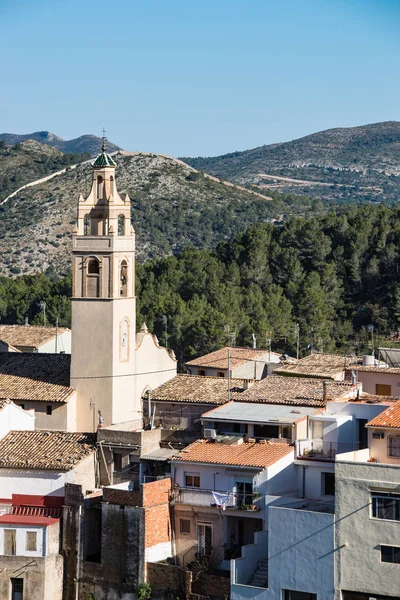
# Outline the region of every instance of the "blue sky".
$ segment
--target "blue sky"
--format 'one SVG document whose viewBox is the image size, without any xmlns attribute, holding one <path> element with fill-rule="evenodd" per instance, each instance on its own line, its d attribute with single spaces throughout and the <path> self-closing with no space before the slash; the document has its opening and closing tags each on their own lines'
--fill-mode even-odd
<svg viewBox="0 0 400 600">
<path fill-rule="evenodd" d="M 400 119 L 400 0 L 118 0 L 0 0 L 0 131 L 22 133 L 47 129 L 67 140 L 85 133 L 100 134 L 103 124 L 111 140 L 129 150 L 153 151 L 178 156 L 214 155 L 292 139 L 323 129 Z"/>
</svg>

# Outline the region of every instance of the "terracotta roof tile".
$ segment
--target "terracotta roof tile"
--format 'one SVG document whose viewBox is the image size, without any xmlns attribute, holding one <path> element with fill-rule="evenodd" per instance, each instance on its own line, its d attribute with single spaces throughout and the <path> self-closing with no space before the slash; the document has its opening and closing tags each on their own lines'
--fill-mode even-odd
<svg viewBox="0 0 400 600">
<path fill-rule="evenodd" d="M 62 471 L 70 470 L 95 450 L 95 435 L 90 433 L 71 433 L 56 431 L 12 431 L 0 440 L 0 468 L 44 469 Z"/>
<path fill-rule="evenodd" d="M 400 428 L 400 401 L 398 401 L 378 415 L 373 419 L 369 422 L 368 422 L 366 426 L 371 427 Z"/>
<path fill-rule="evenodd" d="M 244 442 L 240 444 L 227 444 L 215 442 L 214 440 L 197 440 L 182 451 L 171 460 L 178 462 L 190 462 L 242 466 L 267 468 L 277 462 L 277 461 L 293 452 L 293 447 L 284 443 L 276 443 L 268 442 L 264 443 L 250 442 Z"/>
<path fill-rule="evenodd" d="M 248 389 L 240 394 L 234 395 L 233 399 L 242 402 L 275 403 L 302 406 L 311 406 L 322 407 L 326 405 L 326 401 L 323 398 L 323 381 L 313 378 L 288 377 L 276 375 L 271 375 L 255 383 Z M 352 397 L 356 396 L 356 389 L 349 382 L 338 382 L 330 381 L 326 387 L 327 396 L 326 400 L 333 400 L 341 398 Z"/>
<path fill-rule="evenodd" d="M 353 367 L 353 369 L 350 368 L 346 369 L 347 371 L 354 370 L 360 372 L 373 372 L 387 374 L 400 374 L 400 368 L 393 367 L 375 366 L 364 366 L 360 365 L 362 366 Z"/>
<path fill-rule="evenodd" d="M 1 340 L 16 347 L 30 347 L 37 348 L 54 338 L 56 334 L 56 327 L 47 327 L 24 325 L 0 325 L 0 340 Z M 69 330 L 65 328 L 58 328 L 58 333 L 59 335 Z"/>
<path fill-rule="evenodd" d="M 62 354 L 16 353 L 0 354 L 0 398 L 8 398 L 12 400 L 33 400 L 66 402 L 74 390 L 69 386 L 70 376 L 70 355 Z"/>
<path fill-rule="evenodd" d="M 197 358 L 185 364 L 189 366 L 195 366 L 213 368 L 228 369 L 228 347 L 226 347 L 221 349 Z M 250 360 L 260 360 L 268 354 L 268 350 L 264 349 L 258 349 L 235 347 L 230 347 L 230 361 L 231 369 L 236 367 Z M 278 356 L 276 353 L 270 353 L 276 356 Z"/>
<path fill-rule="evenodd" d="M 19 353 L 0 353 L 0 373 L 3 374 L 15 375 L 44 382 L 68 387 L 70 384 L 70 369 L 71 355 L 67 354 L 56 354 L 23 352 Z"/>
<path fill-rule="evenodd" d="M 154 390 L 151 395 L 152 400 L 156 401 L 171 402 L 201 403 L 206 404 L 222 404 L 228 401 L 227 389 L 228 389 L 228 378 L 196 376 L 192 375 L 177 375 Z M 231 395 L 235 394 L 240 395 L 240 390 L 243 390 L 244 381 L 241 379 L 231 379 Z"/>
<path fill-rule="evenodd" d="M 295 364 L 291 364 L 275 369 L 274 373 L 289 376 L 298 376 L 320 378 L 333 378 L 338 375 L 351 365 L 359 363 L 361 359 L 329 354 L 312 354 L 299 360 Z"/>
</svg>

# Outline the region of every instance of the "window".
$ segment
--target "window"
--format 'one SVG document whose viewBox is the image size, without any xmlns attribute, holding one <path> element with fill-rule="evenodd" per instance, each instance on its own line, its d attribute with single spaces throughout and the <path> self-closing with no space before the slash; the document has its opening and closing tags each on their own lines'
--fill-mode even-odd
<svg viewBox="0 0 400 600">
<path fill-rule="evenodd" d="M 88 264 L 88 274 L 94 274 L 98 275 L 99 273 L 99 262 L 95 259 L 91 259 Z"/>
<path fill-rule="evenodd" d="M 317 594 L 303 592 L 288 590 L 283 590 L 283 600 L 317 600 Z"/>
<path fill-rule="evenodd" d="M 400 457 L 400 437 L 389 436 L 388 439 L 388 457 Z"/>
<path fill-rule="evenodd" d="M 86 236 L 90 234 L 90 216 L 88 213 L 84 215 L 84 235 Z"/>
<path fill-rule="evenodd" d="M 36 551 L 37 549 L 37 532 L 32 531 L 28 531 L 26 534 L 26 551 Z"/>
<path fill-rule="evenodd" d="M 184 519 L 180 519 L 180 533 L 186 534 L 190 534 L 190 520 Z"/>
<path fill-rule="evenodd" d="M 390 493 L 380 492 L 372 495 L 372 516 L 375 518 L 391 520 L 400 521 L 400 495 Z"/>
<path fill-rule="evenodd" d="M 127 263 L 124 259 L 121 263 L 120 272 L 120 295 L 124 297 L 128 296 L 127 295 Z"/>
<path fill-rule="evenodd" d="M 279 426 L 271 425 L 254 425 L 254 437 L 267 438 L 279 438 Z"/>
<path fill-rule="evenodd" d="M 253 490 L 252 483 L 248 482 L 236 482 L 237 498 L 237 502 L 238 506 L 241 505 L 252 505 L 252 496 Z"/>
<path fill-rule="evenodd" d="M 86 288 L 87 297 L 100 297 L 100 267 L 98 259 L 90 259 L 87 266 L 87 290 Z"/>
<path fill-rule="evenodd" d="M 206 371 L 205 370 L 201 370 L 200 368 L 199 373 L 200 376 L 204 376 L 206 375 Z"/>
<path fill-rule="evenodd" d="M 9 556 L 15 556 L 16 554 L 16 530 L 12 529 L 5 529 L 4 532 L 4 555 Z"/>
<path fill-rule="evenodd" d="M 123 214 L 120 214 L 118 217 L 118 236 L 124 236 L 125 234 L 125 218 Z"/>
<path fill-rule="evenodd" d="M 52 415 L 53 407 L 51 405 L 47 405 L 46 408 L 46 414 L 50 416 Z"/>
<path fill-rule="evenodd" d="M 326 495 L 330 495 L 334 496 L 335 494 L 335 477 L 334 473 L 327 472 L 323 472 L 322 475 L 322 494 Z"/>
<path fill-rule="evenodd" d="M 376 384 L 376 395 L 392 396 L 392 386 L 387 384 Z"/>
<path fill-rule="evenodd" d="M 217 374 L 217 376 L 223 378 L 225 377 L 225 373 L 222 371 L 218 371 Z"/>
<path fill-rule="evenodd" d="M 381 545 L 381 562 L 392 563 L 400 564 L 400 547 L 387 546 Z"/>
<path fill-rule="evenodd" d="M 185 473 L 185 486 L 188 487 L 195 487 L 199 488 L 200 486 L 200 474 L 198 473 Z"/>
</svg>

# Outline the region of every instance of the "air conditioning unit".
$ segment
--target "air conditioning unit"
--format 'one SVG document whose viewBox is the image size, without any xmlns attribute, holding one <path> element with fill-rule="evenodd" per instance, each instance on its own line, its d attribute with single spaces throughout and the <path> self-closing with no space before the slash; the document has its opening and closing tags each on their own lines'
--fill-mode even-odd
<svg viewBox="0 0 400 600">
<path fill-rule="evenodd" d="M 216 431 L 215 429 L 211 429 L 207 428 L 205 429 L 204 430 L 204 437 L 207 439 L 215 439 L 216 437 Z"/>
</svg>

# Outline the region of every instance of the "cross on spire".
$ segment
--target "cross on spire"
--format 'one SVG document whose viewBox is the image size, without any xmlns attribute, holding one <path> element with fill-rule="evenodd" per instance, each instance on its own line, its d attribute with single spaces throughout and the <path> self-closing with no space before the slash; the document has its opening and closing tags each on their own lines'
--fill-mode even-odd
<svg viewBox="0 0 400 600">
<path fill-rule="evenodd" d="M 102 129 L 102 152 L 105 152 L 106 150 L 106 135 L 105 137 L 106 131 L 104 127 Z"/>
</svg>

